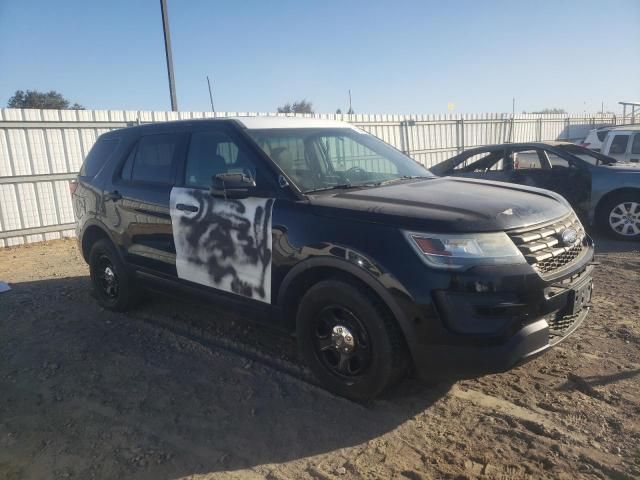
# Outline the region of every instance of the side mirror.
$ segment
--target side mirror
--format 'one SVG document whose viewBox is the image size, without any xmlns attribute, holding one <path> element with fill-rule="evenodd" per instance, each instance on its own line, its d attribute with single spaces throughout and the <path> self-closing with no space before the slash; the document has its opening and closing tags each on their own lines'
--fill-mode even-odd
<svg viewBox="0 0 640 480">
<path fill-rule="evenodd" d="M 252 189 L 255 189 L 256 184 L 254 179 L 242 173 L 221 173 L 212 177 L 212 184 L 210 188 L 210 194 L 215 197 L 230 198 L 245 198 L 249 196 Z"/>
</svg>

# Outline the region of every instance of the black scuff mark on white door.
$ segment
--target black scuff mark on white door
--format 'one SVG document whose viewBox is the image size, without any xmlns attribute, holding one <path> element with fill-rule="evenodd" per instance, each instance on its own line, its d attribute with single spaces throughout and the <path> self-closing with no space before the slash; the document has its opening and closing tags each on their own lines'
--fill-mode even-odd
<svg viewBox="0 0 640 480">
<path fill-rule="evenodd" d="M 272 227 L 272 213 L 274 198 L 227 199 L 214 197 L 204 190 L 174 187 L 171 192 L 170 212 L 176 249 L 176 267 L 179 278 L 265 302 L 271 303 Z M 194 206 L 199 210 L 193 212 L 177 209 L 178 204 Z"/>
</svg>

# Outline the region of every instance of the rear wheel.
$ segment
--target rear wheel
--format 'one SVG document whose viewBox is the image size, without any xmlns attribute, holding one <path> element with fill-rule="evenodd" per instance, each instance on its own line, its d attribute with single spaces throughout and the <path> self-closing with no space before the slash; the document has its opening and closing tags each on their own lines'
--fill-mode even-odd
<svg viewBox="0 0 640 480">
<path fill-rule="evenodd" d="M 355 286 L 340 279 L 321 281 L 308 290 L 300 302 L 297 318 L 297 338 L 301 354 L 315 375 L 327 389 L 339 395 L 358 400 L 363 400 L 375 397 L 402 377 L 407 367 L 407 354 L 402 335 L 395 321 L 388 313 L 378 298 L 360 286 Z"/>
<path fill-rule="evenodd" d="M 627 240 L 640 239 L 640 194 L 629 193 L 617 195 L 607 200 L 600 206 L 599 215 L 597 220 L 600 228 L 611 237 L 616 239 Z"/>
<path fill-rule="evenodd" d="M 98 302 L 105 308 L 117 311 L 125 311 L 137 304 L 138 294 L 133 277 L 127 269 L 111 242 L 105 239 L 97 241 L 91 248 L 89 259 L 90 273 L 93 286 Z"/>
</svg>

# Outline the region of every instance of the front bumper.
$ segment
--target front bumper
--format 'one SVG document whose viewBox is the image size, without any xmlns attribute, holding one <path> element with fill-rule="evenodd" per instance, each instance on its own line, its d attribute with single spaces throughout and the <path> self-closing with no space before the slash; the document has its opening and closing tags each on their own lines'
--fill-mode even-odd
<svg viewBox="0 0 640 480">
<path fill-rule="evenodd" d="M 437 380 L 463 378 L 506 371 L 537 356 L 570 336 L 580 325 L 588 314 L 589 307 L 585 307 L 577 316 L 569 331 L 555 341 L 551 341 L 550 326 L 546 319 L 542 318 L 527 325 L 518 331 L 504 344 L 493 346 L 468 346 L 432 345 L 417 354 L 415 359 L 419 376 L 431 380 Z"/>
<path fill-rule="evenodd" d="M 592 249 L 579 265 L 574 265 L 574 271 L 563 278 L 545 282 L 536 274 L 508 276 L 508 282 L 500 281 L 499 276 L 487 276 L 485 271 L 468 280 L 470 284 L 491 278 L 500 285 L 511 284 L 509 289 L 498 288 L 491 292 L 478 292 L 442 290 L 433 293 L 434 303 L 444 334 L 425 342 L 413 350 L 414 362 L 418 376 L 432 380 L 463 378 L 507 370 L 542 353 L 567 338 L 577 329 L 587 316 L 590 306 L 593 267 L 591 263 Z"/>
</svg>

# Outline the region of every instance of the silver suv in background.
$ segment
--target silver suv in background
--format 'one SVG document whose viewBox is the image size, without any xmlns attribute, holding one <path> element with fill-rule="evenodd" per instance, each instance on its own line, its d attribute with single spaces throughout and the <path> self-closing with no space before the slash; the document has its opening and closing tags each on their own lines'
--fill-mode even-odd
<svg viewBox="0 0 640 480">
<path fill-rule="evenodd" d="M 628 125 L 609 129 L 606 136 L 603 141 L 601 152 L 606 155 L 611 157 L 622 163 L 636 163 L 640 162 L 640 125 Z"/>
<path fill-rule="evenodd" d="M 615 126 L 607 126 L 605 127 L 595 128 L 589 131 L 588 135 L 585 138 L 580 145 L 585 148 L 588 148 L 596 152 L 600 152 L 602 147 L 603 141 L 605 140 L 607 133 Z"/>
</svg>

